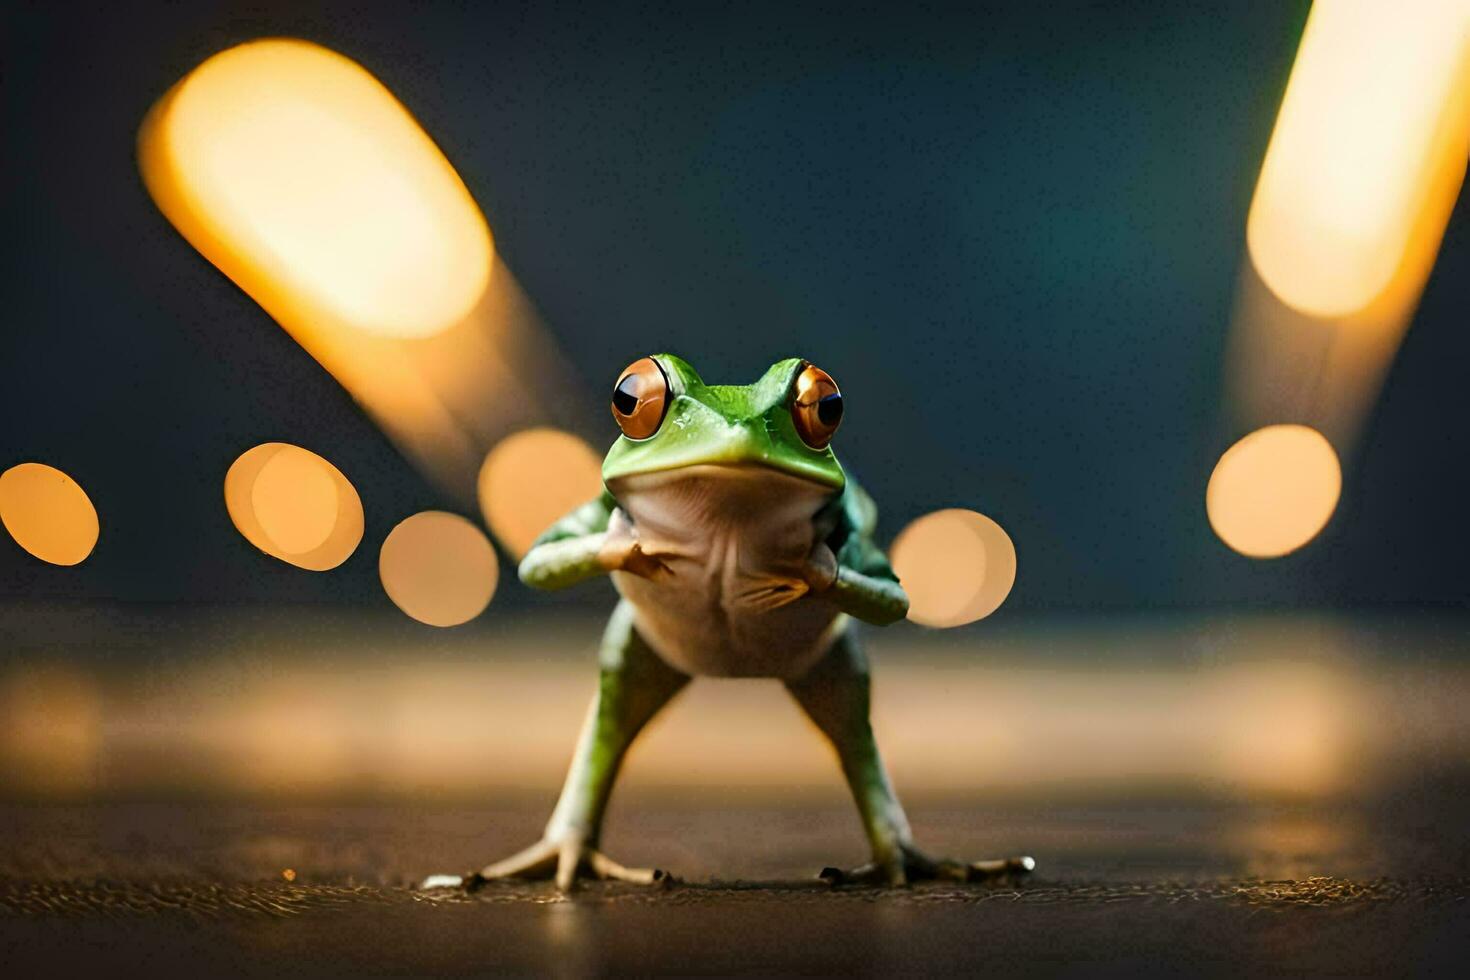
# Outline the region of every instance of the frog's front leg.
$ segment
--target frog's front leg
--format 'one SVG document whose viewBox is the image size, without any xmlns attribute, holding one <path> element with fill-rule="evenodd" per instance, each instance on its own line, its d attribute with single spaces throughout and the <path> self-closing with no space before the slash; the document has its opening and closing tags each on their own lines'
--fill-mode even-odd
<svg viewBox="0 0 1470 980">
<path fill-rule="evenodd" d="M 804 577 L 812 591 L 823 596 L 845 613 L 874 625 L 888 625 L 904 618 L 908 610 L 908 597 L 879 553 L 876 569 L 872 560 L 859 564 L 853 562 L 846 548 L 841 559 L 824 543 L 817 543 L 809 556 Z"/>
<path fill-rule="evenodd" d="M 833 883 L 864 882 L 900 885 L 923 879 L 975 880 L 993 876 L 1032 871 L 1035 862 L 1028 856 L 973 862 L 934 859 L 915 847 L 906 815 L 891 785 L 875 741 L 869 720 L 870 684 L 866 658 L 849 630 L 839 635 L 829 652 L 805 676 L 787 683 L 788 690 L 834 746 L 863 822 L 872 850 L 872 862 L 849 872 L 826 867 L 820 877 Z"/>
<path fill-rule="evenodd" d="M 472 890 L 492 880 L 516 877 L 554 877 L 559 890 L 570 890 L 579 874 L 646 884 L 662 881 L 668 876 L 654 869 L 625 868 L 602 853 L 597 846 L 603 815 L 625 752 L 648 721 L 690 680 L 663 662 L 637 633 L 629 604 L 621 603 L 612 614 L 601 645 L 599 686 L 582 729 L 562 793 L 540 841 L 511 856 L 466 876 L 434 876 L 425 880 L 422 887 L 459 886 Z"/>
<path fill-rule="evenodd" d="M 518 575 L 526 584 L 539 589 L 561 589 L 615 570 L 623 570 L 652 579 L 667 572 L 667 567 L 658 559 L 644 553 L 638 541 L 636 530 L 623 511 L 606 495 L 576 509 L 558 521 L 534 543 L 519 565 Z"/>
</svg>

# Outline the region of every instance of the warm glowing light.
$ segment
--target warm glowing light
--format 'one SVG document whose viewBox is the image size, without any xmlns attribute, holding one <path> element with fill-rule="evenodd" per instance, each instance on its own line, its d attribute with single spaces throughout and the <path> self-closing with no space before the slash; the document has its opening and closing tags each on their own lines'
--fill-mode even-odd
<svg viewBox="0 0 1470 980">
<path fill-rule="evenodd" d="M 1219 731 L 1210 748 L 1214 768 L 1225 782 L 1282 795 L 1303 796 L 1322 795 L 1351 785 L 1355 767 L 1354 736 L 1362 714 L 1353 688 L 1339 672 L 1318 663 L 1244 663 L 1219 670 L 1211 687 L 1214 706 L 1201 705 L 1201 710 L 1214 710 L 1220 720 Z"/>
<path fill-rule="evenodd" d="M 948 509 L 927 514 L 908 525 L 894 541 L 891 551 L 892 564 L 910 600 L 909 620 L 925 625 L 939 627 L 960 626 L 989 616 L 1004 602 L 1014 583 L 1017 565 L 1014 546 L 1006 532 L 990 518 L 970 510 Z"/>
<path fill-rule="evenodd" d="M 1206 497 L 1207 517 L 1218 536 L 1231 548 L 1250 557 L 1264 558 L 1281 556 L 1302 547 L 1319 533 L 1334 513 L 1341 490 L 1341 471 L 1337 454 L 1324 436 L 1308 426 L 1285 424 L 1260 428 L 1241 439 L 1223 454 L 1209 480 Z"/>
<path fill-rule="evenodd" d="M 132 611 L 80 632 L 70 611 L 35 609 L 0 657 L 0 797 L 271 797 L 283 800 L 384 797 L 465 801 L 530 790 L 553 794 L 586 703 L 588 634 L 581 626 L 532 621 L 496 625 L 493 657 L 473 631 L 442 633 L 427 644 L 421 630 L 384 628 L 398 614 L 384 606 L 345 618 L 320 609 L 218 609 L 208 619 L 228 644 L 207 643 L 215 655 L 182 656 L 135 669 L 99 657 L 61 663 L 49 654 L 60 626 L 69 640 L 109 646 L 141 634 L 160 652 L 204 652 L 194 632 L 166 628 L 177 615 Z M 1470 739 L 1470 671 L 1460 630 L 1398 631 L 1403 644 L 1437 655 L 1389 661 L 1379 655 L 1385 634 L 1314 615 L 1230 618 L 1167 617 L 1149 622 L 1039 622 L 995 632 L 980 659 L 952 644 L 937 646 L 917 630 L 893 635 L 872 708 L 886 756 L 915 791 L 953 795 L 983 783 L 991 795 L 1207 793 L 1211 798 L 1332 800 L 1336 794 L 1390 791 L 1409 772 L 1460 759 Z M 835 801 L 846 789 L 828 750 L 778 684 L 694 684 L 641 739 L 624 790 L 695 793 L 720 786 L 772 794 L 813 793 Z M 250 844 L 258 864 L 272 874 L 295 868 L 298 883 L 311 877 L 311 856 L 295 836 L 264 835 Z M 1331 808 L 1296 814 L 1344 823 Z M 1207 659 L 1173 656 L 1204 645 Z"/>
<path fill-rule="evenodd" d="M 104 701 L 95 679 L 73 666 L 26 663 L 27 658 L 18 658 L 0 677 L 0 783 L 8 791 L 22 790 L 47 795 L 66 796 L 96 791 L 101 769 L 100 758 L 105 755 L 102 738 Z"/>
<path fill-rule="evenodd" d="M 13 466 L 0 475 L 0 520 L 18 544 L 34 557 L 53 564 L 67 566 L 79 564 L 91 553 L 99 537 L 98 515 L 86 493 L 64 472 L 41 463 L 29 462 Z"/>
<path fill-rule="evenodd" d="M 303 40 L 271 39 L 243 44 L 210 57 L 178 82 L 153 106 L 138 133 L 139 167 L 149 192 L 164 215 L 203 255 L 249 294 L 353 396 L 413 464 L 460 505 L 470 504 L 486 449 L 510 431 L 578 415 L 564 360 L 543 330 L 534 306 L 496 254 L 484 218 L 452 166 L 410 114 L 376 78 L 345 57 Z"/>
<path fill-rule="evenodd" d="M 1466 75 L 1470 36 L 1470 5 L 1463 0 L 1334 0 L 1313 5 L 1263 166 L 1248 220 L 1247 237 L 1251 257 L 1262 279 L 1285 304 L 1317 316 L 1342 316 L 1366 307 L 1388 288 L 1416 246 L 1435 248 L 1443 228 L 1423 229 L 1419 218 L 1449 182 L 1452 197 L 1464 178 L 1470 89 Z"/>
<path fill-rule="evenodd" d="M 161 209 L 191 243 L 287 327 L 316 320 L 345 323 L 369 333 L 418 338 L 436 333 L 463 319 L 478 302 L 488 283 L 493 245 L 484 218 L 452 166 L 409 113 L 380 82 L 355 62 L 320 46 L 294 39 L 269 39 L 243 44 L 209 58 L 170 90 L 153 109 L 140 134 L 140 164 L 147 187 Z"/>
<path fill-rule="evenodd" d="M 238 531 L 254 546 L 273 557 L 308 570 L 323 571 L 339 566 L 354 552 L 363 535 L 364 515 L 359 495 L 344 475 L 326 459 L 301 447 L 283 443 L 268 443 L 256 446 L 239 457 L 225 475 L 226 508 Z"/>
<path fill-rule="evenodd" d="M 603 490 L 600 459 L 588 445 L 574 435 L 547 427 L 518 432 L 499 443 L 487 456 L 479 473 L 478 492 L 481 509 L 489 526 L 501 543 L 517 558 L 524 555 L 539 534 L 568 511 L 598 496 Z"/>
<path fill-rule="evenodd" d="M 325 542 L 336 525 L 339 509 L 337 486 L 328 464 L 313 454 L 293 446 L 285 446 L 271 455 L 257 474 L 251 489 L 251 505 L 265 533 L 276 546 L 288 554 L 297 555 L 312 551 Z"/>
<path fill-rule="evenodd" d="M 473 523 L 458 515 L 437 511 L 424 511 L 405 519 L 389 533 L 380 551 L 379 570 L 384 589 L 395 604 L 410 617 L 430 625 L 445 627 L 458 625 L 476 617 L 487 607 L 498 583 L 498 567 L 494 550 L 483 533 Z"/>
</svg>

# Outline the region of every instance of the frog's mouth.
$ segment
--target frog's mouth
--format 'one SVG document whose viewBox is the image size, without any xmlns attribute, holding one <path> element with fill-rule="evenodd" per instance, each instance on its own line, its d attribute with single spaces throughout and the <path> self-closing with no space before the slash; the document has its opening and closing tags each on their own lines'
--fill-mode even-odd
<svg viewBox="0 0 1470 980">
<path fill-rule="evenodd" d="M 681 444 L 678 432 L 670 432 L 649 443 L 623 443 L 619 447 L 622 451 L 604 462 L 603 478 L 610 491 L 617 482 L 636 475 L 714 469 L 729 470 L 736 479 L 783 476 L 824 488 L 830 493 L 842 491 L 846 481 L 843 470 L 829 450 L 800 451 L 781 444 L 760 428 L 732 427 L 713 441 L 708 434 Z"/>
<path fill-rule="evenodd" d="M 681 483 L 708 483 L 728 486 L 732 491 L 748 488 L 769 488 L 773 491 L 793 493 L 802 496 L 832 497 L 840 488 L 825 479 L 814 479 L 806 472 L 794 472 L 786 467 L 753 462 L 718 463 L 700 462 L 608 477 L 604 480 L 607 486 L 616 495 L 618 488 L 638 489 L 668 486 Z"/>
<path fill-rule="evenodd" d="M 820 479 L 807 470 L 764 462 L 745 461 L 731 462 L 711 462 L 705 461 L 607 477 L 604 484 L 616 499 L 623 500 L 630 495 L 658 492 L 662 495 L 681 495 L 724 499 L 736 510 L 744 506 L 768 508 L 778 505 L 783 497 L 803 505 L 810 501 L 825 503 L 840 494 L 843 485 L 822 474 Z"/>
<path fill-rule="evenodd" d="M 748 463 L 726 464 L 699 464 L 616 477 L 606 482 L 610 492 L 635 519 L 651 519 L 664 528 L 704 526 L 711 523 L 727 526 L 759 522 L 779 525 L 789 521 L 808 522 L 840 492 L 828 485 L 772 467 Z"/>
</svg>

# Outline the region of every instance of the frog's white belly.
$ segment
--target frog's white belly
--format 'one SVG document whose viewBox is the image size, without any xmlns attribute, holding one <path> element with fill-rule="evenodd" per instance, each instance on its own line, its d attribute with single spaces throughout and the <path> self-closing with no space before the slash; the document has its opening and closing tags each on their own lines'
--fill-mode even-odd
<svg viewBox="0 0 1470 980">
<path fill-rule="evenodd" d="M 652 580 L 619 571 L 612 576 L 616 589 L 633 605 L 637 630 L 667 663 L 688 675 L 791 678 L 805 673 L 827 649 L 845 619 L 829 601 L 807 594 L 802 569 L 819 533 L 813 519 L 833 495 L 832 489 L 765 467 L 703 465 L 618 479 L 608 486 L 636 527 L 641 549 L 665 563 L 671 573 Z"/>
</svg>

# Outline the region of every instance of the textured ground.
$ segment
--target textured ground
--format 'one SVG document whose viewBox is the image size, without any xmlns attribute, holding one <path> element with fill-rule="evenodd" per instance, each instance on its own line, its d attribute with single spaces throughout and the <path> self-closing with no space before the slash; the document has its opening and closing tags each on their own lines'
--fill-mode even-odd
<svg viewBox="0 0 1470 980">
<path fill-rule="evenodd" d="M 534 883 L 491 887 L 473 898 L 428 896 L 409 887 L 423 873 L 465 868 L 532 839 L 550 801 L 530 798 L 495 809 L 190 805 L 9 806 L 0 811 L 0 950 L 15 974 L 355 975 L 500 972 L 580 975 L 610 972 L 878 974 L 920 972 L 1261 974 L 1388 974 L 1450 972 L 1470 949 L 1470 868 L 1463 808 L 1449 795 L 1413 805 L 1293 808 L 1192 804 L 988 808 L 930 801 L 914 807 L 915 826 L 931 849 L 971 858 L 1026 850 L 1042 863 L 1030 881 L 982 886 L 925 886 L 899 892 L 828 888 L 811 879 L 821 865 L 862 857 L 854 820 L 847 810 L 793 799 L 690 802 L 643 795 L 615 809 L 607 850 L 625 861 L 668 866 L 687 882 L 664 891 L 593 885 L 569 901 Z"/>
<path fill-rule="evenodd" d="M 876 727 L 922 843 L 935 853 L 973 859 L 1029 852 L 1040 868 L 1025 884 L 832 890 L 814 879 L 822 866 L 860 863 L 864 844 L 832 757 L 774 682 L 697 682 L 639 744 L 619 785 L 604 844 L 616 860 L 670 869 L 687 883 L 662 891 L 596 885 L 565 901 L 541 883 L 490 887 L 472 898 L 420 895 L 410 886 L 428 873 L 465 871 L 531 842 L 548 814 L 593 682 L 596 623 L 573 619 L 485 620 L 466 630 L 428 632 L 394 613 L 53 606 L 0 609 L 0 800 L 0 898 L 0 977 L 513 974 L 896 974 L 1459 975 L 1470 946 L 1469 630 L 1463 616 L 1385 622 L 1270 616 L 1128 618 L 1084 623 L 999 624 L 955 637 L 902 628 L 874 635 Z M 309 800 L 373 800 L 352 807 Z"/>
</svg>

